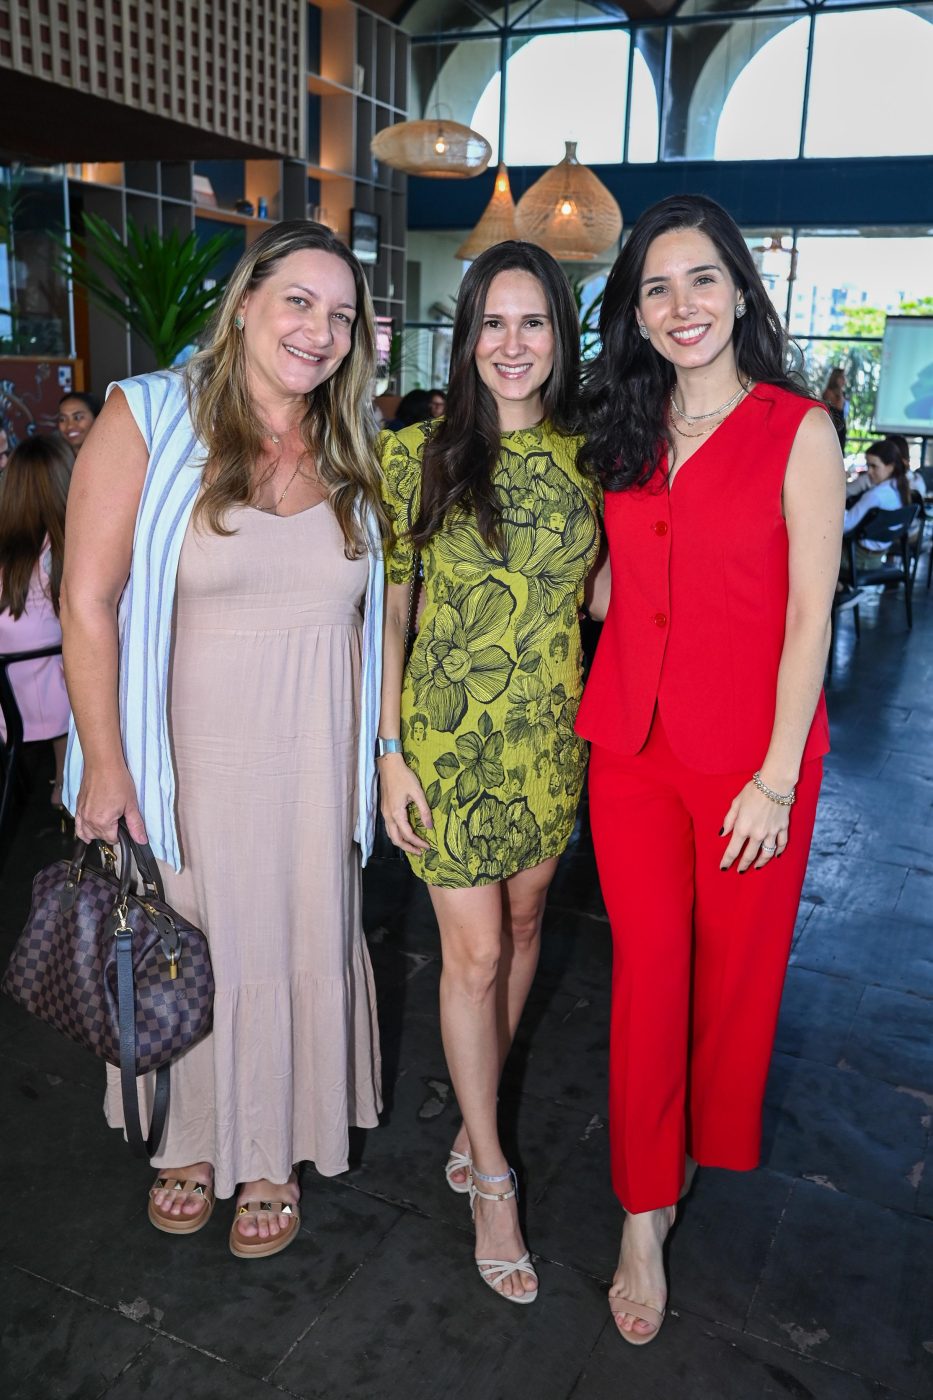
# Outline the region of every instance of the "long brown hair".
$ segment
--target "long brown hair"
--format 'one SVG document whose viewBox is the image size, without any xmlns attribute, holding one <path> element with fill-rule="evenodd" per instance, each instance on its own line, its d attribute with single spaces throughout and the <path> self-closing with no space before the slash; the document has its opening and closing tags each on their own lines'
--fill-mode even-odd
<svg viewBox="0 0 933 1400">
<path fill-rule="evenodd" d="M 894 469 L 890 479 L 895 486 L 903 506 L 908 506 L 911 502 L 911 489 L 906 466 L 901 451 L 893 439 L 889 438 L 871 443 L 865 450 L 865 457 L 873 456 Z"/>
<path fill-rule="evenodd" d="M 739 227 L 722 207 L 704 195 L 672 195 L 647 209 L 635 223 L 609 274 L 599 315 L 600 352 L 585 368 L 582 398 L 582 417 L 587 435 L 578 457 L 580 467 L 597 475 L 606 490 L 625 490 L 646 484 L 660 470 L 665 447 L 670 441 L 667 418 L 670 395 L 676 381 L 674 366 L 641 336 L 635 314 L 640 298 L 643 266 L 654 239 L 670 232 L 697 229 L 713 242 L 737 290 L 742 290 L 747 314 L 735 320 L 732 340 L 739 379 L 778 386 L 799 395 L 809 397 L 803 384 L 787 372 L 787 338 Z"/>
<path fill-rule="evenodd" d="M 73 457 L 64 440 L 58 437 L 32 436 L 17 445 L 10 455 L 0 490 L 0 612 L 8 610 L 14 620 L 22 616 L 25 609 L 30 582 L 47 540 L 51 547 L 50 594 L 54 609 L 58 613 L 64 549 L 65 511 Z"/>
<path fill-rule="evenodd" d="M 198 436 L 208 449 L 208 474 L 194 514 L 218 534 L 230 534 L 223 517 L 231 506 L 249 504 L 254 488 L 253 467 L 262 450 L 263 429 L 250 398 L 243 338 L 234 322 L 246 293 L 257 288 L 282 260 L 298 250 L 322 251 L 340 258 L 350 269 L 356 289 L 357 313 L 352 326 L 350 352 L 333 375 L 309 394 L 301 434 L 344 536 L 347 557 L 359 556 L 366 545 L 359 526 L 358 506 L 369 506 L 384 536 L 388 528 L 380 491 L 380 470 L 375 448 L 376 426 L 371 404 L 376 355 L 372 302 L 362 269 L 350 250 L 325 226 L 302 219 L 279 223 L 255 240 L 236 265 L 208 334 L 209 344 L 191 359 L 186 369 L 191 417 Z"/>
<path fill-rule="evenodd" d="M 450 373 L 445 415 L 424 446 L 420 513 L 411 532 L 411 540 L 420 550 L 441 527 L 449 512 L 462 508 L 474 513 L 481 535 L 489 546 L 499 542 L 500 504 L 491 479 L 501 451 L 501 431 L 494 397 L 480 379 L 475 366 L 475 350 L 481 334 L 490 284 L 500 272 L 514 270 L 526 271 L 540 283 L 546 299 L 554 335 L 554 365 L 542 391 L 543 416 L 558 432 L 573 432 L 579 364 L 579 324 L 573 296 L 565 274 L 552 256 L 534 244 L 511 240 L 497 244 L 480 254 L 465 274 L 459 291 L 452 332 Z"/>
<path fill-rule="evenodd" d="M 823 401 L 828 402 L 841 410 L 843 406 L 844 398 L 842 387 L 846 377 L 845 369 L 841 366 L 836 366 L 830 369 L 822 394 Z"/>
</svg>

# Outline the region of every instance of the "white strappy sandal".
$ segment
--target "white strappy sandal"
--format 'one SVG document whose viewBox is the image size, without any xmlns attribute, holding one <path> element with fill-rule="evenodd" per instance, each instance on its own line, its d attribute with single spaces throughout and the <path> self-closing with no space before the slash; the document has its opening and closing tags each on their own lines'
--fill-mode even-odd
<svg viewBox="0 0 933 1400">
<path fill-rule="evenodd" d="M 444 1169 L 446 1181 L 451 1190 L 458 1194 L 467 1194 L 470 1190 L 470 1182 L 472 1170 L 472 1162 L 469 1154 L 461 1153 L 452 1149 Z M 452 1173 L 461 1170 L 466 1172 L 466 1179 L 462 1182 L 457 1182 L 452 1179 Z"/>
<path fill-rule="evenodd" d="M 532 1265 L 530 1252 L 526 1251 L 518 1261 L 509 1261 L 481 1258 L 475 1260 L 480 1276 L 487 1285 L 500 1296 L 511 1302 L 524 1305 L 534 1302 L 538 1295 L 538 1276 Z M 475 1220 L 475 1201 L 477 1197 L 491 1201 L 503 1202 L 518 1197 L 517 1179 L 514 1172 L 510 1167 L 504 1175 L 487 1175 L 480 1172 L 472 1164 L 469 1188 L 471 1212 Z M 499 1286 L 507 1278 L 520 1272 L 535 1279 L 535 1289 L 517 1294 L 503 1294 Z M 511 1180 L 513 1188 L 503 1193 L 489 1193 L 481 1190 L 474 1184 L 475 1179 L 492 1184 Z"/>
</svg>

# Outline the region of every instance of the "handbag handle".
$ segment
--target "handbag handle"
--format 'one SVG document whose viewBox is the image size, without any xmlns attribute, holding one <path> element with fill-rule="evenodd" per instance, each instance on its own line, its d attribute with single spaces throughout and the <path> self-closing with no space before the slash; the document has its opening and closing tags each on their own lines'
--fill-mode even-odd
<svg viewBox="0 0 933 1400">
<path fill-rule="evenodd" d="M 153 853 L 148 843 L 136 843 L 122 817 L 118 820 L 118 842 L 120 850 L 120 882 L 112 917 L 120 921 L 115 930 L 121 1089 L 124 1123 L 128 1143 L 136 1156 L 154 1156 L 163 1136 L 170 1098 L 170 1066 L 164 1065 L 156 1071 L 152 1112 L 148 1137 L 144 1136 L 140 1119 L 137 1092 L 136 1063 L 137 1042 L 135 989 L 132 959 L 132 934 L 124 919 L 126 904 L 133 878 L 134 864 L 146 892 L 164 903 L 164 888 Z M 112 844 L 97 837 L 93 843 L 76 840 L 70 873 L 71 882 L 77 882 L 84 867 L 91 844 L 97 844 L 105 864 L 114 864 L 116 859 Z"/>
<path fill-rule="evenodd" d="M 124 901 L 129 894 L 134 864 L 146 891 L 164 903 L 164 889 L 153 852 L 148 843 L 137 843 L 130 833 L 122 816 L 118 821 L 118 833 L 117 840 L 120 850 L 119 902 Z M 92 843 L 76 840 L 71 866 L 73 876 L 77 877 L 84 867 L 91 845 L 97 845 L 105 862 L 109 859 L 115 859 L 113 844 L 96 837 Z"/>
</svg>

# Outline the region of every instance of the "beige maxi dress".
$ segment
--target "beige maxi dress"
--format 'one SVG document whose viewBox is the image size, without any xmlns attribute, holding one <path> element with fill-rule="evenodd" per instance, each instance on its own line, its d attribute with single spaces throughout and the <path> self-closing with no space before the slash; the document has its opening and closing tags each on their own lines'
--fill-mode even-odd
<svg viewBox="0 0 933 1400">
<path fill-rule="evenodd" d="M 183 871 L 160 864 L 167 901 L 208 934 L 216 984 L 213 1032 L 173 1064 L 170 1116 L 155 1166 L 182 1167 L 203 1160 L 214 1164 L 216 1196 L 229 1197 L 241 1182 L 263 1178 L 283 1184 L 297 1161 L 310 1160 L 328 1177 L 348 1166 L 348 1127 L 375 1127 L 380 1107 L 378 1038 L 372 972 L 362 932 L 359 852 L 354 840 L 361 659 L 361 605 L 367 582 L 368 560 L 346 560 L 342 533 L 327 502 L 281 518 L 247 507 L 230 513 L 234 535 L 225 537 L 188 525 L 178 569 L 169 705 Z M 107 1117 L 112 1126 L 123 1127 L 118 1072 L 108 1067 Z"/>
</svg>

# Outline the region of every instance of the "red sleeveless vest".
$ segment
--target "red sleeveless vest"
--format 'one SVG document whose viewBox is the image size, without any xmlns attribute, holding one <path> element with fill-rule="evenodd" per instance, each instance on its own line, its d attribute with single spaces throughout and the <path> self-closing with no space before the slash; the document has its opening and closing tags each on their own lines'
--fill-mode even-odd
<svg viewBox="0 0 933 1400">
<path fill-rule="evenodd" d="M 606 493 L 604 518 L 612 571 L 611 602 L 575 724 L 578 734 L 618 753 L 635 754 L 645 743 L 657 704 L 671 748 L 683 763 L 703 773 L 752 772 L 763 763 L 771 737 L 788 596 L 788 536 L 781 508 L 782 487 L 789 454 L 800 423 L 815 403 L 773 386 L 759 385 L 680 469 L 670 489 L 662 471 L 645 487 Z M 821 693 L 803 754 L 805 760 L 828 752 L 829 736 L 825 699 Z"/>
</svg>

